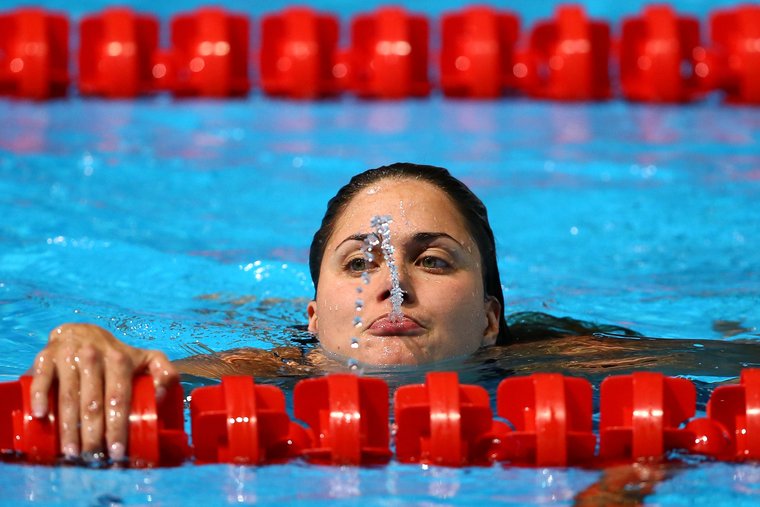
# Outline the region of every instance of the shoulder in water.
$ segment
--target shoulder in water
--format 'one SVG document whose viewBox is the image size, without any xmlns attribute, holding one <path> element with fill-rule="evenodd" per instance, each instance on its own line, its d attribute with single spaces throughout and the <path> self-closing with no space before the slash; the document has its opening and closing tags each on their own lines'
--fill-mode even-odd
<svg viewBox="0 0 760 507">
<path fill-rule="evenodd" d="M 518 312 L 507 316 L 506 321 L 514 342 L 527 342 L 567 336 L 577 336 L 601 333 L 627 337 L 637 337 L 642 335 L 626 327 L 608 324 L 603 324 L 575 319 L 571 317 L 558 317 L 542 312 Z"/>
</svg>

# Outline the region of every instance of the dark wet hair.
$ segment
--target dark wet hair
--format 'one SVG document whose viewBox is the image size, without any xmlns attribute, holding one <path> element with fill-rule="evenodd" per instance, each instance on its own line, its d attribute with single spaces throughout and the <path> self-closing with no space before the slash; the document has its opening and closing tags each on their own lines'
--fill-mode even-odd
<svg viewBox="0 0 760 507">
<path fill-rule="evenodd" d="M 353 198 L 359 191 L 376 182 L 385 179 L 413 179 L 427 182 L 437 187 L 449 196 L 465 220 L 469 232 L 476 243 L 480 252 L 485 294 L 498 300 L 501 306 L 499 321 L 499 333 L 496 344 L 502 345 L 513 341 L 504 316 L 505 306 L 497 262 L 494 236 L 488 220 L 486 208 L 480 199 L 462 182 L 451 175 L 447 169 L 434 166 L 405 163 L 395 163 L 390 165 L 368 170 L 356 175 L 330 199 L 320 227 L 314 235 L 310 248 L 309 261 L 310 273 L 316 291 L 318 287 L 320 269 L 326 246 L 334 230 L 335 224 Z"/>
</svg>

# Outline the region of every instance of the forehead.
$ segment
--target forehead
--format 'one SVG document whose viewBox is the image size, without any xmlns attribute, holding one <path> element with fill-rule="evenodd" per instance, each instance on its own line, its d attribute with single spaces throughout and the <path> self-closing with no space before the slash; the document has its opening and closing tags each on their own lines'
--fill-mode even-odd
<svg viewBox="0 0 760 507">
<path fill-rule="evenodd" d="M 333 238 L 337 239 L 352 234 L 369 231 L 371 217 L 378 215 L 390 215 L 394 221 L 390 229 L 397 234 L 403 232 L 413 233 L 421 231 L 430 232 L 446 232 L 453 235 L 462 241 L 471 239 L 464 219 L 451 198 L 443 191 L 431 183 L 419 180 L 394 178 L 377 181 L 360 190 L 350 201 L 337 221 Z"/>
</svg>

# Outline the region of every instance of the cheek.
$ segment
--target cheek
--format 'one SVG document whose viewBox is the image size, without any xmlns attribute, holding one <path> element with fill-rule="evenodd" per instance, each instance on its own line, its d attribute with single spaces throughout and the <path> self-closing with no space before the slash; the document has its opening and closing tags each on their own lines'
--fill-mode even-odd
<svg viewBox="0 0 760 507">
<path fill-rule="evenodd" d="M 451 319 L 460 319 L 464 316 L 472 315 L 473 311 L 478 309 L 482 312 L 482 303 L 484 297 L 478 284 L 468 279 L 462 280 L 453 280 L 448 283 L 431 283 L 426 286 L 427 297 L 431 305 L 435 307 L 435 311 L 441 315 L 444 319 L 448 316 Z"/>
<path fill-rule="evenodd" d="M 332 314 L 339 313 L 344 316 L 347 314 L 354 314 L 357 298 L 366 298 L 365 293 L 360 294 L 355 291 L 355 286 L 336 287 L 336 286 L 320 301 L 317 302 L 318 307 L 321 311 L 325 311 Z M 352 316 L 348 318 L 347 322 L 352 321 Z"/>
<path fill-rule="evenodd" d="M 437 297 L 433 298 L 434 311 L 437 315 L 443 327 L 442 331 L 445 336 L 444 340 L 450 342 L 445 345 L 448 350 L 471 349 L 473 343 L 479 344 L 482 339 L 481 332 L 485 328 L 486 318 L 483 295 L 477 283 L 466 282 L 447 287 L 445 291 L 440 288 Z"/>
<path fill-rule="evenodd" d="M 345 333 L 350 333 L 355 312 L 353 301 L 351 297 L 350 291 L 347 289 L 330 291 L 317 297 L 317 315 L 319 323 L 318 332 L 318 337 L 323 343 L 326 340 L 333 342 L 344 337 Z"/>
</svg>

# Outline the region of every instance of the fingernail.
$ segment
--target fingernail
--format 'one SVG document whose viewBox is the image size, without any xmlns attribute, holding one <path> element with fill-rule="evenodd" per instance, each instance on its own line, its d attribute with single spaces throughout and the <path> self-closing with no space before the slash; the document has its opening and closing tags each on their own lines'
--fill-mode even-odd
<svg viewBox="0 0 760 507">
<path fill-rule="evenodd" d="M 34 418 L 44 418 L 47 414 L 47 412 L 45 404 L 39 401 L 35 401 L 33 400 L 31 404 L 31 408 L 32 414 Z"/>
<path fill-rule="evenodd" d="M 125 445 L 119 442 L 116 442 L 110 445 L 109 456 L 113 461 L 120 461 L 124 459 L 125 455 Z"/>
<path fill-rule="evenodd" d="M 70 459 L 76 458 L 79 454 L 79 450 L 77 445 L 72 443 L 64 445 L 62 449 L 63 454 L 65 458 Z"/>
<path fill-rule="evenodd" d="M 156 401 L 158 402 L 162 402 L 165 397 L 167 393 L 166 388 L 160 385 L 155 387 L 155 393 Z"/>
</svg>

